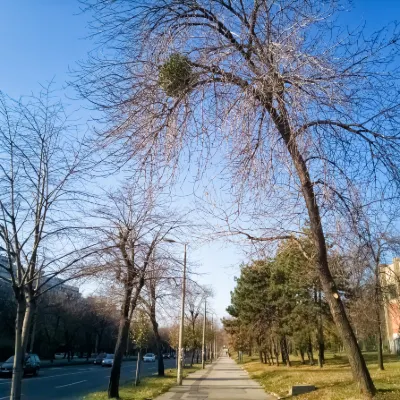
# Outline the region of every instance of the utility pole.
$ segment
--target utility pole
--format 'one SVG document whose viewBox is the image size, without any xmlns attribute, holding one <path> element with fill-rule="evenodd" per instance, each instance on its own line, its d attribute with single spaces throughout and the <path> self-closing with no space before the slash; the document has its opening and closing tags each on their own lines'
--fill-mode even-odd
<svg viewBox="0 0 400 400">
<path fill-rule="evenodd" d="M 205 345 L 206 324 L 206 302 L 207 300 L 205 299 L 204 311 L 203 328 L 202 348 L 202 369 L 206 368 L 205 367 L 206 350 Z"/>
<path fill-rule="evenodd" d="M 217 344 L 216 335 L 216 330 L 214 330 L 214 355 L 215 361 L 218 357 L 217 352 L 217 347 L 216 342 Z"/>
</svg>

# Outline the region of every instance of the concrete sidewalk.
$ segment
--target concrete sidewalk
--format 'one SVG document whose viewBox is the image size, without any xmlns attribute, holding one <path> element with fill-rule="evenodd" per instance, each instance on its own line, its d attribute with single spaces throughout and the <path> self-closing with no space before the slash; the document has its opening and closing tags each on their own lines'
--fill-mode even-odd
<svg viewBox="0 0 400 400">
<path fill-rule="evenodd" d="M 206 369 L 194 373 L 184 380 L 182 386 L 175 386 L 168 392 L 156 398 L 156 400 L 182 400 L 186 399 L 191 400 L 220 399 L 231 400 L 229 399 L 246 400 L 276 400 L 274 396 L 267 395 L 258 383 L 250 378 L 246 371 L 242 369 L 231 359 L 226 356 L 219 358 L 213 365 L 208 365 Z"/>
</svg>

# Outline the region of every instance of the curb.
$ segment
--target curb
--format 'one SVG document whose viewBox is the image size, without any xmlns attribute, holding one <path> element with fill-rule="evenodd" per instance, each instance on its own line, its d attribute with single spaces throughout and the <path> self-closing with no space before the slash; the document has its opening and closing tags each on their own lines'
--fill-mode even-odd
<svg viewBox="0 0 400 400">
<path fill-rule="evenodd" d="M 40 368 L 43 369 L 52 368 L 65 367 L 70 366 L 89 365 L 93 365 L 94 359 L 88 361 L 84 360 L 80 361 L 75 361 L 58 363 L 54 363 L 46 362 L 46 364 L 41 364 Z M 128 361 L 137 361 L 137 357 L 135 357 L 128 359 L 124 359 L 122 360 L 123 362 Z"/>
</svg>

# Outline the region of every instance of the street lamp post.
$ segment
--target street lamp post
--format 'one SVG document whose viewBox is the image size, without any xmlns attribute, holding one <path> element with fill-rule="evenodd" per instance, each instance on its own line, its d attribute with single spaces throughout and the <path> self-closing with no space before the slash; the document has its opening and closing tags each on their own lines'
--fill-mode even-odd
<svg viewBox="0 0 400 400">
<path fill-rule="evenodd" d="M 213 362 L 214 358 L 213 339 L 214 331 L 214 318 L 213 320 L 214 313 L 212 313 L 211 316 L 211 339 L 209 344 L 210 346 L 210 359 L 211 363 Z"/>
<path fill-rule="evenodd" d="M 211 354 L 211 362 L 217 359 L 217 352 L 216 337 L 217 333 L 216 326 L 217 314 L 214 312 L 212 312 L 211 315 L 211 334 L 212 332 L 210 344 Z M 214 316 L 216 317 L 214 323 Z"/>
<path fill-rule="evenodd" d="M 164 238 L 164 242 L 184 244 L 184 252 L 183 275 L 182 285 L 181 302 L 181 310 L 179 331 L 178 348 L 178 352 L 177 375 L 177 384 L 182 386 L 182 379 L 183 379 L 182 375 L 184 351 L 183 352 L 184 329 L 184 311 L 185 305 L 186 283 L 186 268 L 187 248 L 187 244 L 176 241 L 176 240 Z"/>
<path fill-rule="evenodd" d="M 205 362 L 206 352 L 205 343 L 206 325 L 206 317 L 207 311 L 206 307 L 207 301 L 205 298 L 204 312 L 203 327 L 202 350 L 202 369 L 206 368 L 205 367 Z"/>
</svg>

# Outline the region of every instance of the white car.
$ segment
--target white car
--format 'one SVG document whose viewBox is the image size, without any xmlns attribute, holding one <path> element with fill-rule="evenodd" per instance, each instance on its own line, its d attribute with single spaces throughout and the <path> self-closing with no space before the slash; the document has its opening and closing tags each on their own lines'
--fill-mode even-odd
<svg viewBox="0 0 400 400">
<path fill-rule="evenodd" d="M 102 367 L 112 367 L 114 359 L 114 354 L 106 354 L 105 358 L 102 361 Z"/>
<path fill-rule="evenodd" d="M 155 354 L 151 353 L 148 353 L 144 355 L 143 360 L 145 362 L 155 362 L 156 358 Z"/>
</svg>

